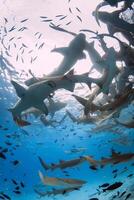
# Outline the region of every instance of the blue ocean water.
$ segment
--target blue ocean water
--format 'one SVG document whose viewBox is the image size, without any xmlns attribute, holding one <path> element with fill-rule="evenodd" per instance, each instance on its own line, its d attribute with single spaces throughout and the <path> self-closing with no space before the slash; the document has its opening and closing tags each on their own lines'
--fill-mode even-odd
<svg viewBox="0 0 134 200">
<path fill-rule="evenodd" d="M 10 91 L 6 90 L 1 91 L 1 96 L 0 107 L 1 112 L 0 121 L 0 147 L 7 150 L 7 152 L 3 154 L 7 157 L 4 159 L 0 158 L 0 175 L 1 179 L 0 184 L 0 191 L 7 195 L 14 200 L 18 199 L 25 200 L 35 200 L 41 197 L 34 190 L 35 188 L 41 191 L 45 191 L 50 190 L 51 186 L 43 186 L 38 174 L 39 169 L 45 176 L 68 178 L 74 178 L 84 180 L 87 182 L 81 189 L 62 195 L 54 195 L 42 197 L 42 199 L 64 199 L 71 200 L 76 199 L 83 200 L 87 200 L 91 198 L 97 198 L 101 200 L 108 200 L 117 195 L 116 199 L 120 199 L 118 193 L 127 192 L 124 196 L 131 193 L 131 199 L 134 199 L 134 178 L 133 174 L 134 168 L 134 160 L 114 165 L 110 164 L 96 170 L 91 169 L 89 164 L 86 162 L 74 167 L 72 167 L 65 169 L 66 173 L 62 170 L 58 169 L 45 171 L 39 161 L 38 156 L 45 160 L 46 163 L 57 163 L 61 160 L 68 160 L 77 158 L 84 155 L 89 155 L 98 160 L 102 157 L 110 157 L 112 148 L 118 152 L 125 153 L 130 152 L 134 153 L 134 138 L 133 134 L 134 132 L 132 128 L 125 128 L 122 126 L 118 126 L 110 131 L 108 130 L 96 132 L 91 129 L 96 126 L 93 124 L 78 124 L 73 122 L 67 117 L 63 122 L 55 127 L 45 126 L 37 119 L 31 117 L 27 118 L 32 121 L 32 125 L 23 128 L 19 127 L 13 122 L 11 114 L 7 110 L 12 102 L 16 102 L 16 95 L 12 93 L 10 87 Z M 117 182 L 122 182 L 123 184 L 120 188 L 112 191 L 99 193 L 96 189 L 98 188 L 101 192 L 99 185 L 106 183 L 114 183 Z M 76 153 L 69 154 L 66 152 L 73 148 L 85 148 L 85 151 Z M 64 115 L 66 109 L 63 109 L 55 114 L 57 119 Z M 15 188 L 19 186 L 20 194 L 15 194 Z M 11 86 L 10 83 L 5 82 L 1 79 L 5 86 Z M 72 107 L 76 105 L 76 102 L 70 101 Z M 15 160 L 19 161 L 16 165 L 12 164 Z M 112 173 L 113 170 L 118 170 L 117 173 Z M 21 181 L 25 185 L 21 187 Z M 15 179 L 16 184 L 12 183 Z M 131 173 L 133 176 L 128 177 Z M 126 199 L 122 197 L 121 199 Z"/>
</svg>

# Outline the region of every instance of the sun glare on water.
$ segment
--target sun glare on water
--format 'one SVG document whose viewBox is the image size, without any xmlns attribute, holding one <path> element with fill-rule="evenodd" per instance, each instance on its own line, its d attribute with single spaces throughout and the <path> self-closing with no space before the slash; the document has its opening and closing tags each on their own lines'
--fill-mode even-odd
<svg viewBox="0 0 134 200">
<path fill-rule="evenodd" d="M 40 1 L 42 7 L 40 8 L 34 0 L 31 8 L 31 2 L 25 1 L 21 4 L 15 0 L 12 5 L 8 5 L 8 15 L 10 15 L 10 20 L 8 27 L 16 26 L 18 31 L 21 26 L 21 21 L 24 17 L 30 19 L 23 24 L 23 25 L 29 28 L 24 31 L 20 32 L 16 32 L 16 38 L 18 33 L 18 39 L 21 35 L 21 39 L 16 41 L 17 43 L 17 48 L 11 47 L 10 52 L 12 52 L 12 56 L 10 57 L 10 61 L 15 68 L 19 70 L 23 70 L 28 72 L 29 68 L 35 75 L 40 76 L 44 74 L 48 74 L 52 71 L 59 66 L 63 59 L 63 55 L 56 53 L 52 53 L 51 50 L 55 47 L 67 47 L 73 38 L 73 36 L 67 34 L 62 32 L 55 31 L 50 28 L 48 23 L 41 23 L 40 17 L 45 15 L 49 18 L 54 18 L 57 14 L 62 13 L 67 13 L 68 17 L 67 21 L 72 20 L 72 15 L 68 13 L 68 8 L 65 1 L 64 3 L 60 0 L 58 5 L 51 1 L 47 4 L 46 1 L 43 5 L 41 0 Z M 84 3 L 80 1 L 76 2 L 77 1 L 72 1 L 71 3 L 81 8 L 82 12 L 83 21 L 81 24 L 75 17 L 71 25 L 64 27 L 62 24 L 61 28 L 62 27 L 73 32 L 78 33 L 80 29 L 87 28 L 96 31 L 98 27 L 92 15 L 92 12 L 95 8 L 99 0 L 96 1 L 89 5 L 89 1 L 85 0 Z M 75 71 L 77 73 L 83 73 L 89 71 L 92 65 L 88 54 L 86 59 L 80 60 L 74 65 Z M 27 46 L 24 51 L 22 55 L 21 47 L 19 47 L 19 42 L 22 41 Z M 3 16 L 8 17 L 6 8 L 1 10 Z M 14 37 L 14 31 L 9 33 L 9 38 Z M 41 43 L 45 43 L 43 47 L 39 49 L 38 48 Z M 16 58 L 19 54 L 19 58 L 17 60 Z M 42 35 L 38 38 L 40 33 Z M 86 36 L 90 36 L 87 39 L 91 36 L 87 34 Z M 87 9 L 88 4 L 89 8 Z M 5 3 L 8 4 L 8 2 Z M 57 6 L 62 5 L 63 6 Z"/>
</svg>

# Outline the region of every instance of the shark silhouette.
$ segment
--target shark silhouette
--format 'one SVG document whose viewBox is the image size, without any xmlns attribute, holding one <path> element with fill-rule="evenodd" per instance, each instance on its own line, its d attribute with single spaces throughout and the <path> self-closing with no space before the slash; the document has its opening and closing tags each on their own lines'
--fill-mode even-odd
<svg viewBox="0 0 134 200">
<path fill-rule="evenodd" d="M 44 99 L 48 97 L 50 93 L 52 93 L 54 89 L 50 82 L 45 81 L 37 83 L 32 85 L 28 88 L 27 89 L 22 86 L 16 82 L 12 80 L 11 82 L 14 87 L 19 98 L 20 98 L 16 104 L 13 108 L 9 109 L 12 113 L 14 118 L 15 117 L 20 117 L 22 112 L 32 107 L 37 108 L 37 109 L 42 111 L 43 113 L 47 115 L 48 114 L 48 110 L 44 102 L 43 103 Z"/>
<path fill-rule="evenodd" d="M 95 48 L 94 46 L 94 42 L 88 43 L 90 42 L 87 42 L 85 48 L 86 52 L 87 51 L 93 65 L 90 71 L 94 68 L 98 71 L 98 72 L 103 73 L 103 71 L 106 67 L 104 60 L 102 58 L 98 52 Z"/>
<path fill-rule="evenodd" d="M 51 76 L 63 75 L 67 72 L 74 66 L 77 61 L 81 59 L 85 59 L 86 57 L 85 53 L 83 51 L 85 48 L 85 34 L 81 33 L 77 35 L 76 36 L 70 43 L 68 47 L 55 48 L 51 51 L 53 52 L 57 52 L 60 53 L 64 56 L 63 60 L 59 66 L 51 73 L 48 75 Z"/>
<path fill-rule="evenodd" d="M 119 10 L 115 11 L 111 13 L 106 12 L 102 11 L 98 11 L 96 15 L 96 12 L 93 12 L 93 14 L 95 17 L 98 24 L 99 25 L 100 25 L 99 20 L 106 24 L 109 32 L 111 36 L 112 35 L 113 35 L 118 32 L 121 32 L 126 39 L 133 45 L 134 45 L 134 24 L 132 24 L 128 23 L 119 17 L 119 16 L 122 11 L 123 10 Z"/>
<path fill-rule="evenodd" d="M 108 23 L 109 23 L 122 30 L 123 30 L 134 33 L 134 26 L 133 24 L 129 24 L 129 23 L 120 18 L 119 17 L 119 16 L 122 11 L 123 10 L 118 10 L 111 13 L 110 13 L 103 11 L 98 11 L 98 8 L 97 11 L 94 12 L 93 11 L 93 16 L 94 14 L 96 18 L 96 12 L 97 12 L 97 16 L 96 20 L 98 24 L 99 25 L 100 25 L 99 20 L 103 21 L 102 22 L 107 24 Z"/>
<path fill-rule="evenodd" d="M 81 186 L 86 183 L 86 181 L 77 179 L 65 178 L 51 177 L 45 176 L 42 174 L 43 173 L 39 171 L 39 176 L 41 180 L 44 185 L 55 186 L 64 186 L 77 187 Z"/>
<path fill-rule="evenodd" d="M 11 82 L 14 87 L 19 98 L 20 98 L 16 104 L 13 108 L 9 109 L 9 111 L 11 111 L 14 118 L 17 117 L 21 118 L 21 113 L 26 110 L 27 110 L 32 107 L 33 107 L 41 111 L 41 113 L 48 114 L 48 109 L 44 101 L 47 98 L 57 90 L 62 88 L 70 91 L 73 92 L 75 85 L 75 83 L 83 82 L 87 84 L 90 88 L 91 82 L 91 81 L 89 77 L 88 78 L 88 73 L 87 73 L 80 75 L 73 75 L 72 72 L 73 70 L 72 70 L 65 75 L 63 76 L 50 77 L 47 77 L 47 79 L 42 79 L 42 81 L 37 82 L 33 84 L 26 88 L 12 80 Z"/>
<path fill-rule="evenodd" d="M 75 83 L 66 78 L 66 76 L 61 76 L 63 77 L 58 77 L 54 79 L 46 80 L 35 83 L 26 88 L 16 82 L 12 80 L 11 82 L 14 87 L 19 98 L 20 98 L 16 104 L 13 108 L 9 109 L 9 111 L 11 111 L 14 118 L 17 117 L 21 118 L 20 117 L 22 112 L 32 107 L 33 107 L 39 110 L 46 115 L 48 115 L 48 109 L 45 103 L 44 102 L 45 99 L 49 97 L 49 95 L 53 93 L 56 90 L 62 88 L 72 91 L 74 90 Z"/>
<path fill-rule="evenodd" d="M 93 65 L 90 71 L 90 73 L 92 69 L 95 68 L 98 72 L 103 73 L 105 68 L 106 69 L 107 69 L 108 59 L 107 60 L 102 58 L 101 56 L 95 48 L 94 46 L 94 42 L 92 42 L 90 43 L 85 40 L 85 46 L 84 50 L 87 51 L 88 54 L 93 64 Z M 74 36 L 76 37 L 73 39 L 77 38 L 78 35 L 76 33 L 69 31 L 68 31 L 65 29 L 58 27 L 54 25 L 55 26 L 49 26 L 52 28 L 59 31 L 67 33 Z M 90 32 L 91 32 L 95 34 L 96 34 L 95 32 L 87 29 L 83 29 L 79 31 Z M 113 52 L 112 53 L 113 55 Z M 93 82 L 93 79 L 92 80 Z"/>
</svg>

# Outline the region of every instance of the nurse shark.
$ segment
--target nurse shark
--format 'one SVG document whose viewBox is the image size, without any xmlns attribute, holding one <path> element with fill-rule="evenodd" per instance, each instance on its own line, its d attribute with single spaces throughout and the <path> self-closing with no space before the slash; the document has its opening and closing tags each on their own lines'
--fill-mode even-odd
<svg viewBox="0 0 134 200">
<path fill-rule="evenodd" d="M 48 109 L 44 101 L 47 98 L 57 90 L 62 88 L 70 91 L 73 92 L 75 85 L 75 83 L 83 82 L 87 84 L 90 88 L 91 82 L 91 81 L 89 77 L 88 78 L 88 73 L 87 73 L 80 75 L 73 75 L 71 70 L 70 72 L 63 76 L 51 77 L 47 77 L 47 79 L 43 80 L 33 84 L 26 88 L 23 86 L 12 80 L 11 82 L 14 87 L 19 98 L 20 98 L 13 108 L 9 109 L 12 113 L 14 120 L 16 120 L 16 118 L 21 118 L 21 113 L 26 110 L 32 107 L 33 107 L 41 111 L 43 114 L 48 115 Z"/>
<path fill-rule="evenodd" d="M 85 42 L 86 44 L 85 38 L 85 34 L 81 33 L 77 35 L 70 43 L 68 47 L 55 48 L 50 52 L 56 52 L 60 53 L 64 56 L 63 60 L 59 66 L 51 73 L 48 75 L 51 76 L 63 75 L 67 72 L 74 66 L 77 61 L 81 59 L 85 59 L 86 57 L 85 53 L 83 51 L 85 48 Z"/>
<path fill-rule="evenodd" d="M 72 40 L 68 46 L 69 47 L 65 47 L 55 48 L 50 52 L 56 52 L 62 54 L 64 57 L 61 63 L 56 69 L 46 76 L 44 77 L 49 77 L 65 75 L 64 74 L 71 70 L 71 68 L 75 65 L 78 60 L 84 59 L 86 58 L 86 54 L 82 51 L 85 49 L 86 41 L 86 39 L 85 34 L 81 33 L 77 35 L 75 33 L 75 38 Z M 25 84 L 28 86 L 36 82 L 40 81 L 40 77 L 39 79 L 34 76 L 30 73 L 32 76 L 33 77 L 25 81 Z"/>
</svg>

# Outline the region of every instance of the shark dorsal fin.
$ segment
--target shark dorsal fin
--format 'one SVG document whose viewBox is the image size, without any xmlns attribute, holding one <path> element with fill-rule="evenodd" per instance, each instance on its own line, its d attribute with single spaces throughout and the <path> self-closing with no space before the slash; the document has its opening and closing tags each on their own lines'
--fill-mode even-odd
<svg viewBox="0 0 134 200">
<path fill-rule="evenodd" d="M 50 51 L 52 52 L 56 52 L 62 54 L 64 56 L 68 54 L 68 47 L 62 47 L 58 48 L 54 48 L 53 50 Z"/>
<path fill-rule="evenodd" d="M 26 89 L 22 86 L 16 82 L 12 80 L 11 81 L 11 82 L 15 89 L 17 94 L 20 98 L 24 97 L 25 93 L 26 93 Z"/>
</svg>

